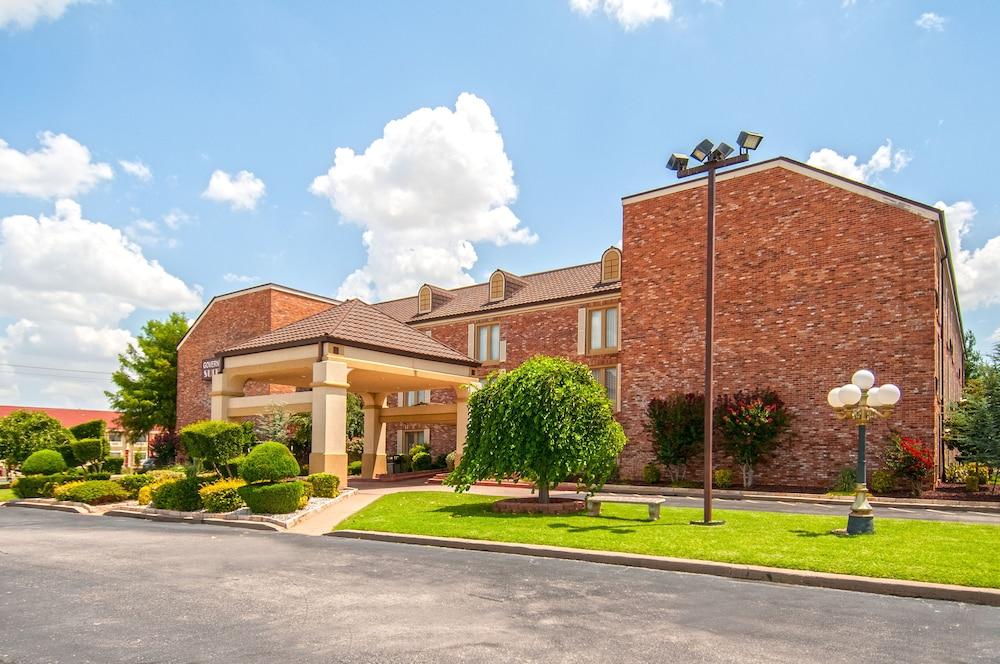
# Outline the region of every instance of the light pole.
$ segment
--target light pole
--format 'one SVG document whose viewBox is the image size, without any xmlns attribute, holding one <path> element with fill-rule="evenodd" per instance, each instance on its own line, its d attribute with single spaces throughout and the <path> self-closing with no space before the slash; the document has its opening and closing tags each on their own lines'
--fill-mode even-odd
<svg viewBox="0 0 1000 664">
<path fill-rule="evenodd" d="M 830 390 L 827 399 L 838 418 L 851 420 L 857 423 L 858 431 L 858 445 L 855 496 L 850 513 L 846 530 L 834 531 L 839 534 L 853 535 L 874 533 L 874 514 L 868 499 L 868 490 L 866 484 L 866 467 L 865 460 L 867 423 L 879 417 L 888 417 L 901 395 L 899 388 L 891 383 L 878 387 L 874 386 L 876 376 L 870 371 L 862 369 L 854 373 L 850 383 Z"/>
<path fill-rule="evenodd" d="M 749 151 L 756 150 L 763 138 L 761 134 L 741 130 L 737 140 L 740 150 L 738 156 L 730 157 L 734 149 L 724 142 L 715 145 L 708 139 L 701 141 L 689 155 L 702 164 L 687 169 L 688 156 L 674 152 L 668 160 L 667 167 L 677 172 L 677 179 L 707 173 L 707 211 L 705 340 L 704 435 L 704 512 L 702 521 L 691 521 L 695 525 L 722 525 L 722 521 L 713 520 L 712 513 L 713 454 L 712 446 L 713 426 L 713 355 L 715 232 L 715 185 L 716 171 L 721 168 L 749 161 Z"/>
</svg>

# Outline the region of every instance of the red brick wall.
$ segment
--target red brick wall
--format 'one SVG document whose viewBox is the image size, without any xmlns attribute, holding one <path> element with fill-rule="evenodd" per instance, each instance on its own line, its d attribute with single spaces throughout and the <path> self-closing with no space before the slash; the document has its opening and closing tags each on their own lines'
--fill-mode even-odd
<svg viewBox="0 0 1000 664">
<path fill-rule="evenodd" d="M 841 468 L 855 464 L 856 430 L 834 418 L 825 400 L 829 388 L 848 382 L 856 368 L 871 368 L 880 382 L 895 382 L 904 394 L 889 424 L 927 441 L 935 441 L 935 272 L 937 228 L 933 222 L 912 213 L 779 167 L 718 183 L 715 344 L 715 391 L 720 392 L 769 386 L 777 390 L 795 416 L 791 433 L 776 455 L 758 468 L 757 481 L 762 485 L 827 486 Z M 621 471 L 624 477 L 639 478 L 643 465 L 653 459 L 652 443 L 643 426 L 648 399 L 674 391 L 702 391 L 704 339 L 705 187 L 697 187 L 624 206 L 622 310 L 623 422 L 629 442 L 622 456 Z M 876 456 L 885 442 L 888 425 L 874 424 L 870 438 Z M 716 465 L 732 464 L 720 453 Z M 688 474 L 700 478 L 698 464 Z"/>
<path fill-rule="evenodd" d="M 209 308 L 178 350 L 178 387 L 177 428 L 196 421 L 209 418 L 211 413 L 211 383 L 202 379 L 201 364 L 203 360 L 213 357 L 216 352 L 245 340 L 294 322 L 330 307 L 329 303 L 272 289 L 246 293 L 217 301 Z M 286 386 L 260 384 L 251 382 L 244 387 L 247 394 L 262 394 L 289 391 L 293 389 Z"/>
</svg>

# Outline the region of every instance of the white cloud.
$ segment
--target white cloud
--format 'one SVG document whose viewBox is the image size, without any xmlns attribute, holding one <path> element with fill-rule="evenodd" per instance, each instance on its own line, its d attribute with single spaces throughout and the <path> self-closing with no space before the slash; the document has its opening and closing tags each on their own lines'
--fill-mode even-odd
<svg viewBox="0 0 1000 664">
<path fill-rule="evenodd" d="M 168 248 L 175 248 L 179 244 L 176 238 L 166 236 L 159 224 L 155 221 L 143 218 L 140 218 L 127 225 L 124 230 L 127 237 L 134 242 L 145 247 L 149 247 L 164 246 Z"/>
<path fill-rule="evenodd" d="M 605 14 L 619 23 L 626 31 L 630 31 L 657 20 L 669 21 L 673 14 L 673 8 L 671 0 L 569 0 L 569 4 L 572 10 L 585 16 L 591 16 L 598 7 L 603 7 Z"/>
<path fill-rule="evenodd" d="M 201 308 L 201 291 L 188 285 L 142 254 L 142 250 L 121 232 L 109 226 L 82 218 L 81 207 L 72 200 L 59 200 L 52 217 L 10 216 L 0 220 L 0 318 L 14 319 L 0 336 L 0 361 L 41 366 L 110 371 L 115 368 L 115 358 L 133 338 L 130 332 L 122 327 L 123 320 L 137 310 L 166 311 L 193 311 Z M 101 384 L 95 382 L 89 398 L 75 401 L 96 407 L 104 403 Z M 27 383 L 16 375 L 0 376 L 0 394 L 12 384 Z M 53 390 L 53 379 L 34 378 L 26 382 L 47 384 Z M 70 383 L 85 380 L 82 374 Z"/>
<path fill-rule="evenodd" d="M 897 173 L 908 165 L 913 158 L 908 151 L 901 149 L 894 150 L 891 139 L 886 139 L 886 143 L 879 147 L 865 163 L 858 163 L 858 157 L 854 155 L 843 156 L 831 148 L 822 148 L 811 153 L 806 163 L 812 166 L 846 177 L 863 182 L 871 182 L 879 174 L 891 169 L 893 173 Z"/>
<path fill-rule="evenodd" d="M 261 279 L 258 276 L 244 275 L 228 272 L 223 275 L 223 280 L 228 283 L 248 283 L 257 282 Z"/>
<path fill-rule="evenodd" d="M 1 0 L 0 5 L 0 28 L 12 27 L 24 29 L 30 28 L 40 20 L 56 20 L 63 14 L 70 5 L 85 2 L 89 0 Z"/>
<path fill-rule="evenodd" d="M 11 194 L 42 198 L 74 196 L 88 191 L 103 180 L 113 179 L 113 171 L 108 163 L 96 163 L 92 161 L 89 149 L 65 134 L 56 134 L 47 131 L 38 135 L 41 150 L 21 152 L 11 147 L 0 138 L 0 194 Z"/>
<path fill-rule="evenodd" d="M 144 182 L 149 182 L 152 178 L 152 172 L 148 165 L 138 160 L 133 161 L 127 160 L 119 160 L 119 163 L 125 172 Z"/>
<path fill-rule="evenodd" d="M 503 140 L 487 102 L 474 95 L 463 92 L 457 99 L 454 111 L 446 107 L 422 108 L 385 125 L 382 137 L 374 140 L 361 155 L 345 147 L 336 149 L 332 166 L 326 174 L 315 178 L 309 191 L 328 198 L 345 220 L 365 228 L 362 239 L 367 250 L 367 264 L 347 277 L 337 293 L 339 298 L 359 297 L 368 301 L 412 295 L 425 281 L 448 288 L 474 283 L 469 271 L 477 261 L 475 242 L 491 242 L 499 246 L 511 243 L 531 244 L 538 238 L 523 226 L 508 206 L 516 199 L 517 189 L 513 177 L 513 167 L 504 150 Z"/>
<path fill-rule="evenodd" d="M 971 201 L 960 201 L 950 204 L 939 201 L 934 205 L 945 212 L 949 242 L 959 291 L 960 303 L 963 308 L 971 310 L 992 305 L 1000 304 L 1000 236 L 990 238 L 981 248 L 971 249 L 963 246 L 963 238 L 967 235 L 978 212 Z"/>
<path fill-rule="evenodd" d="M 265 195 L 266 185 L 250 171 L 242 170 L 234 177 L 222 170 L 215 170 L 211 176 L 209 184 L 201 197 L 218 202 L 228 203 L 233 210 L 254 210 L 259 199 Z"/>
<path fill-rule="evenodd" d="M 176 230 L 183 224 L 193 221 L 191 216 L 179 209 L 174 208 L 163 216 L 163 222 L 169 229 Z"/>
<path fill-rule="evenodd" d="M 927 31 L 933 31 L 940 32 L 944 31 L 947 20 L 946 18 L 932 12 L 926 12 L 921 14 L 919 18 L 914 22 L 916 26 Z"/>
</svg>

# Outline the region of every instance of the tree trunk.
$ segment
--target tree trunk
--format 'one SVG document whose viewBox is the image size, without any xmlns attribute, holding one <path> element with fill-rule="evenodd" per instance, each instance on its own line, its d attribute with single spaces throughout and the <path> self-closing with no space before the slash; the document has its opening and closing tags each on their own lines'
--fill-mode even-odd
<svg viewBox="0 0 1000 664">
<path fill-rule="evenodd" d="M 743 488 L 746 489 L 752 487 L 753 477 L 753 467 L 749 464 L 741 464 L 741 468 L 743 476 Z"/>
<path fill-rule="evenodd" d="M 538 482 L 537 486 L 538 490 L 538 503 L 546 504 L 550 502 L 549 499 L 549 484 L 547 480 L 543 480 Z"/>
</svg>

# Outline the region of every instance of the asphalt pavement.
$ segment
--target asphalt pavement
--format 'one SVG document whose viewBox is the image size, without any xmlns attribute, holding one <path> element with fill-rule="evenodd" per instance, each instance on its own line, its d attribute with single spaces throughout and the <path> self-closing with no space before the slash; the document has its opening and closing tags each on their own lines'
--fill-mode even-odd
<svg viewBox="0 0 1000 664">
<path fill-rule="evenodd" d="M 1000 608 L 761 583 L 598 564 L 394 544 L 68 514 L 8 507 L 0 509 L 0 658 L 1 664 L 255 662 L 309 663 L 484 662 L 608 663 L 645 662 L 967 662 L 1000 660 Z"/>
</svg>

